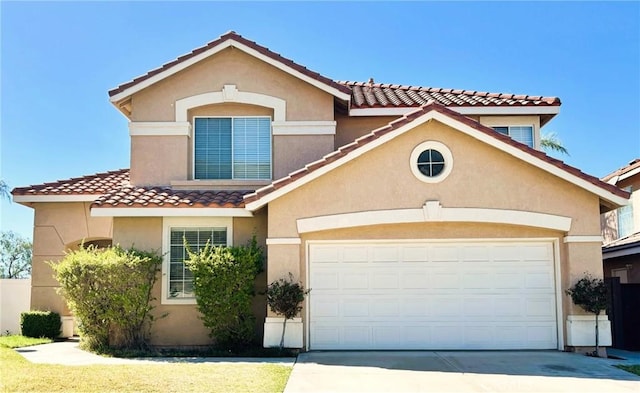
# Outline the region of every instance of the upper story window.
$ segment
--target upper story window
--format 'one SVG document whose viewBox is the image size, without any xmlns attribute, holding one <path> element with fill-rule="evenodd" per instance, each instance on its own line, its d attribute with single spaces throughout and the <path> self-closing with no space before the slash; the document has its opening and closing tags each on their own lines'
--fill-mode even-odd
<svg viewBox="0 0 640 393">
<path fill-rule="evenodd" d="M 510 136 L 511 138 L 532 148 L 534 147 L 533 126 L 496 126 L 491 128 L 502 134 Z"/>
<path fill-rule="evenodd" d="M 221 179 L 270 180 L 272 171 L 271 119 L 267 117 L 195 117 L 194 146 L 194 179 Z"/>
<path fill-rule="evenodd" d="M 618 238 L 623 238 L 630 235 L 634 233 L 633 212 L 633 204 L 628 205 L 624 206 L 617 209 L 618 236 Z M 626 187 L 625 191 L 631 192 L 632 191 L 631 187 Z"/>
</svg>

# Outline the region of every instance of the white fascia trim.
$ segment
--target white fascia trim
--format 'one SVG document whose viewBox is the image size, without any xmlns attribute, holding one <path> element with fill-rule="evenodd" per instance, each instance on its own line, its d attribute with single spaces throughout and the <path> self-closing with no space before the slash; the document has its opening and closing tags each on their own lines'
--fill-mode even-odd
<svg viewBox="0 0 640 393">
<path fill-rule="evenodd" d="M 436 201 L 428 201 L 422 209 L 400 209 L 356 212 L 299 219 L 297 221 L 297 228 L 299 233 L 305 233 L 325 230 L 373 225 L 414 223 L 427 222 L 466 222 L 501 224 L 535 227 L 567 232 L 570 228 L 572 219 L 568 217 L 532 212 L 497 209 L 467 208 L 444 208 Z"/>
<path fill-rule="evenodd" d="M 355 116 L 353 117 L 364 116 L 402 116 L 411 112 L 415 111 L 419 107 L 392 107 L 388 108 L 349 108 L 349 116 Z"/>
<path fill-rule="evenodd" d="M 628 199 L 616 195 L 528 153 L 459 121 L 439 112 L 432 110 L 426 114 L 373 141 L 326 165 L 313 172 L 294 181 L 260 199 L 246 204 L 246 208 L 253 211 L 289 192 L 360 156 L 373 149 L 418 126 L 431 120 L 435 120 L 460 131 L 474 138 L 562 179 L 578 186 L 616 205 L 622 206 L 628 204 Z M 312 166 L 315 162 L 308 165 Z M 260 192 L 263 188 L 256 191 Z"/>
<path fill-rule="evenodd" d="M 229 39 L 212 48 L 174 66 L 123 91 L 111 97 L 110 100 L 113 104 L 131 95 L 136 93 L 157 82 L 181 71 L 192 65 L 205 59 L 221 51 L 230 47 L 234 47 L 275 67 L 324 91 L 345 101 L 350 101 L 350 94 L 338 90 L 326 84 L 316 80 L 286 65 L 256 51 L 232 39 Z"/>
<path fill-rule="evenodd" d="M 253 217 L 253 213 L 243 208 L 94 208 L 91 209 L 91 216 L 96 217 Z"/>
<path fill-rule="evenodd" d="M 97 199 L 103 195 L 15 195 L 12 200 L 17 203 L 45 202 L 93 202 Z"/>
<path fill-rule="evenodd" d="M 603 259 L 606 260 L 619 257 L 637 254 L 640 254 L 640 245 L 637 245 L 633 246 L 629 246 L 631 247 L 615 250 L 613 251 L 603 250 Z"/>
<path fill-rule="evenodd" d="M 576 235 L 574 236 L 567 236 L 563 238 L 563 242 L 566 243 L 602 243 L 603 241 L 603 237 L 601 236 L 590 236 L 580 235 Z"/>
<path fill-rule="evenodd" d="M 266 240 L 266 244 L 269 245 L 300 245 L 301 243 L 301 239 L 299 238 L 267 238 Z"/>
<path fill-rule="evenodd" d="M 273 135 L 335 135 L 337 122 L 333 121 L 274 121 L 272 124 L 272 129 Z"/>
<path fill-rule="evenodd" d="M 129 130 L 130 136 L 166 136 L 170 135 L 181 136 L 191 136 L 191 124 L 185 121 L 183 122 L 129 122 Z"/>
<path fill-rule="evenodd" d="M 492 106 L 490 107 L 447 107 L 448 109 L 464 115 L 527 115 L 558 114 L 560 106 L 542 106 L 508 107 Z M 417 107 L 392 107 L 388 108 L 353 108 L 349 110 L 349 116 L 401 116 L 409 113 L 417 109 Z"/>
<path fill-rule="evenodd" d="M 280 98 L 272 96 L 256 93 L 238 91 L 235 85 L 225 85 L 222 91 L 205 93 L 180 99 L 175 102 L 175 114 L 176 122 L 188 122 L 188 110 L 197 107 L 214 104 L 225 103 L 238 103 L 255 105 L 265 107 L 272 108 L 274 112 L 274 121 L 280 121 L 284 122 L 286 119 L 286 101 Z"/>
<path fill-rule="evenodd" d="M 639 167 L 635 169 L 619 176 L 616 180 L 616 184 L 619 181 L 626 179 L 640 173 L 640 167 Z M 614 182 L 613 184 L 615 184 Z"/>
</svg>

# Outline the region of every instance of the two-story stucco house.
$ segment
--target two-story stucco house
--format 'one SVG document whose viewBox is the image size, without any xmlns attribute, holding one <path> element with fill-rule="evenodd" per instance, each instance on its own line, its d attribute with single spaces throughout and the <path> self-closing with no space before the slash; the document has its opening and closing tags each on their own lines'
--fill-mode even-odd
<svg viewBox="0 0 640 393">
<path fill-rule="evenodd" d="M 602 215 L 602 230 L 604 241 L 603 249 L 604 277 L 619 277 L 621 283 L 640 283 L 640 158 L 633 160 L 627 165 L 605 176 L 602 180 L 618 187 L 631 193 L 630 203 L 615 210 L 607 212 Z"/>
<path fill-rule="evenodd" d="M 310 292 L 300 317 L 288 324 L 286 346 L 310 349 L 557 349 L 593 345 L 593 318 L 571 303 L 564 291 L 586 271 L 602 277 L 600 213 L 626 204 L 628 193 L 539 152 L 540 129 L 559 113 L 559 98 L 381 84 L 333 81 L 234 33 L 230 33 L 108 92 L 112 103 L 129 121 L 131 168 L 13 190 L 14 200 L 35 209 L 32 308 L 57 310 L 72 321 L 45 261 L 58 259 L 82 241 L 158 250 L 166 256 L 155 292 L 159 313 L 169 313 L 154 324 L 151 340 L 155 345 L 199 345 L 211 342 L 197 312 L 189 272 L 184 267 L 183 235 L 199 245 L 211 239 L 216 245 L 244 244 L 255 232 L 268 257 L 261 286 L 292 273 Z M 261 302 L 255 305 L 265 346 L 278 345 L 282 321 Z M 607 325 L 603 322 L 601 344 L 610 341 Z"/>
</svg>

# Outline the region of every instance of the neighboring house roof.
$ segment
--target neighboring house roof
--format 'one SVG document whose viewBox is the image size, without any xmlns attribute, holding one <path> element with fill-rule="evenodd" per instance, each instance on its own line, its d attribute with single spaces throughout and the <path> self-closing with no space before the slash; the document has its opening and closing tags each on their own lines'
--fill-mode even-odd
<svg viewBox="0 0 640 393">
<path fill-rule="evenodd" d="M 560 98 L 554 97 L 549 97 L 480 92 L 476 91 L 436 88 L 416 86 L 406 86 L 390 84 L 339 81 L 339 83 L 349 87 L 352 92 L 352 107 L 363 108 L 408 107 L 419 107 L 426 104 L 430 101 L 449 107 L 470 106 L 484 107 L 489 106 L 561 106 Z"/>
<path fill-rule="evenodd" d="M 635 243 L 640 243 L 640 232 L 637 232 L 622 238 L 618 239 L 606 244 L 602 247 L 604 251 L 609 251 L 613 249 L 618 249 L 624 246 L 631 246 Z"/>
<path fill-rule="evenodd" d="M 15 188 L 11 192 L 16 202 L 29 202 L 50 200 L 54 201 L 58 200 L 63 202 L 68 196 L 74 201 L 84 200 L 87 201 L 93 201 L 97 196 L 102 195 L 112 190 L 129 184 L 129 169 L 121 169 L 117 170 L 83 176 L 74 178 L 24 187 Z"/>
<path fill-rule="evenodd" d="M 607 244 L 602 247 L 603 259 L 610 259 L 629 255 L 640 254 L 640 231 L 630 235 L 613 241 Z"/>
<path fill-rule="evenodd" d="M 441 105 L 432 102 L 390 123 L 367 134 L 295 172 L 245 196 L 245 200 L 248 209 L 254 210 L 341 165 L 369 150 L 385 142 L 389 139 L 418 125 L 418 121 L 424 122 L 433 118 L 449 124 L 462 130 L 460 124 L 467 127 L 465 131 L 473 134 L 478 140 L 482 138 L 489 143 L 495 143 L 497 147 L 538 167 L 575 184 L 596 194 L 609 206 L 617 206 L 626 202 L 629 197 L 628 193 L 617 188 L 547 155 L 540 151 L 533 149 L 471 119 Z"/>
<path fill-rule="evenodd" d="M 180 70 L 217 52 L 220 48 L 224 49 L 229 46 L 239 46 L 254 55 L 263 56 L 272 61 L 286 72 L 303 76 L 317 82 L 329 92 L 347 101 L 351 93 L 351 89 L 290 60 L 256 43 L 245 38 L 233 31 L 230 31 L 213 41 L 153 70 L 113 89 L 108 92 L 109 96 L 117 101 L 135 92 L 135 87 L 144 88 L 143 83 L 148 82 L 154 83 Z"/>
<path fill-rule="evenodd" d="M 602 178 L 602 180 L 610 184 L 616 184 L 620 181 L 640 173 L 640 158 L 636 158 L 627 165 L 613 172 Z"/>
<path fill-rule="evenodd" d="M 237 208 L 244 207 L 243 197 L 252 191 L 221 191 L 191 190 L 176 190 L 166 187 L 136 187 L 128 186 L 111 192 L 98 198 L 92 205 L 92 208 L 152 207 L 166 207 L 170 208 L 181 207 L 205 207 L 228 208 Z"/>
</svg>

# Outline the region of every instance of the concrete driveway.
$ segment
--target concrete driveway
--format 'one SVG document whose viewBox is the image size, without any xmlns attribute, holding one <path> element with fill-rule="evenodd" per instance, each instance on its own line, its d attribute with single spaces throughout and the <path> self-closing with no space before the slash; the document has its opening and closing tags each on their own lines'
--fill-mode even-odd
<svg viewBox="0 0 640 393">
<path fill-rule="evenodd" d="M 439 352 L 409 351 L 403 352 L 381 351 L 375 352 L 312 352 L 300 354 L 286 386 L 285 393 L 317 392 L 536 392 L 598 392 L 602 393 L 623 392 L 640 392 L 640 377 L 613 367 L 625 361 L 594 358 L 578 354 L 553 351 L 489 351 L 471 352 L 457 351 Z"/>
</svg>

